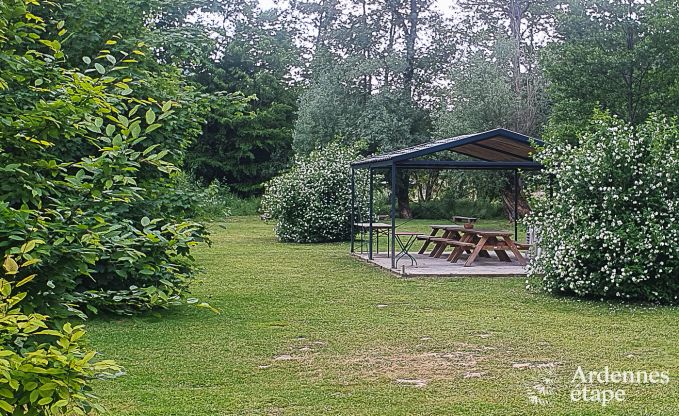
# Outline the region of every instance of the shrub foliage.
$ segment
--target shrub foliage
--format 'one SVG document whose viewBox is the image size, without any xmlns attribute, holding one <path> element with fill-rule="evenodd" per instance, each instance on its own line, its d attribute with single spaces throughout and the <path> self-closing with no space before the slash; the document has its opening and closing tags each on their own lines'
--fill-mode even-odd
<svg viewBox="0 0 679 416">
<path fill-rule="evenodd" d="M 71 66 L 62 45 L 69 32 L 62 21 L 52 21 L 49 16 L 49 5 L 13 0 L 0 3 L 0 122 L 0 248 L 4 254 L 17 256 L 26 262 L 18 278 L 34 274 L 38 276 L 25 287 L 27 294 L 24 309 L 62 316 L 104 308 L 120 314 L 175 304 L 185 296 L 188 284 L 195 272 L 188 249 L 205 238 L 204 227 L 183 218 L 183 209 L 173 204 L 171 177 L 179 171 L 172 162 L 181 160 L 181 152 L 188 144 L 187 135 L 196 134 L 195 112 L 172 100 L 161 102 L 134 92 L 145 83 L 145 79 L 135 79 L 131 68 L 145 53 L 104 50 L 96 57 L 82 57 L 81 67 Z M 171 80 L 164 81 L 179 94 L 189 94 L 188 90 L 169 85 Z M 106 45 L 113 49 L 117 41 L 109 40 Z"/>
<path fill-rule="evenodd" d="M 641 126 L 631 127 L 607 115 L 596 115 L 591 133 L 582 135 L 578 146 L 554 144 L 545 149 L 539 157 L 557 184 L 553 198 L 541 198 L 535 202 L 535 211 L 529 221 L 541 231 L 541 251 L 533 263 L 529 274 L 542 276 L 546 290 L 556 293 L 670 303 L 676 303 L 679 296 L 679 258 L 675 244 L 679 239 L 679 224 L 676 220 L 679 213 L 679 128 L 676 120 L 654 116 Z"/>
<path fill-rule="evenodd" d="M 297 159 L 290 171 L 271 180 L 266 186 L 266 191 L 262 200 L 262 208 L 265 217 L 276 220 L 275 233 L 281 241 L 305 243 L 328 242 L 345 240 L 350 237 L 351 195 L 351 178 L 350 163 L 359 156 L 356 148 L 343 147 L 335 142 L 313 152 L 306 157 Z M 357 189 L 366 189 L 365 176 L 356 175 Z M 357 197 L 364 194 L 357 191 Z M 356 205 L 365 207 L 365 203 Z"/>
<path fill-rule="evenodd" d="M 10 255 L 3 260 L 4 277 L 0 279 L 0 414 L 23 415 L 89 415 L 93 409 L 101 410 L 100 406 L 91 401 L 94 397 L 88 384 L 92 379 L 113 377 L 122 371 L 113 361 L 96 359 L 96 352 L 83 347 L 85 331 L 83 326 L 66 323 L 56 328 L 48 316 L 37 313 L 25 314 L 19 305 L 26 298 L 27 292 L 13 293 L 15 289 L 29 283 L 35 276 L 31 275 L 15 283 L 11 283 L 22 266 Z"/>
</svg>

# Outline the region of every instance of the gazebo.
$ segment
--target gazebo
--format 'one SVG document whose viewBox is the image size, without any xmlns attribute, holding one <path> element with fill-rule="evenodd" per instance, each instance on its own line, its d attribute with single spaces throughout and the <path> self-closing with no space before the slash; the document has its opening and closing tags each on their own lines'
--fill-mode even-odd
<svg viewBox="0 0 679 416">
<path fill-rule="evenodd" d="M 390 253 L 392 270 L 396 268 L 396 253 L 395 249 L 396 237 L 396 183 L 399 170 L 437 169 L 442 170 L 508 170 L 514 172 L 514 200 L 513 215 L 515 240 L 519 234 L 517 220 L 519 170 L 540 170 L 544 166 L 533 160 L 532 156 L 538 147 L 545 146 L 543 141 L 502 128 L 493 130 L 438 140 L 369 157 L 351 164 L 352 174 L 351 188 L 352 196 L 351 223 L 351 253 L 355 252 L 355 222 L 356 200 L 355 177 L 357 169 L 367 169 L 369 173 L 369 203 L 368 258 L 373 260 L 373 191 L 373 179 L 375 170 L 390 170 L 391 183 L 390 208 L 391 227 L 390 232 Z M 423 159 L 421 158 L 444 151 L 450 151 L 470 157 L 472 160 L 457 160 Z"/>
</svg>

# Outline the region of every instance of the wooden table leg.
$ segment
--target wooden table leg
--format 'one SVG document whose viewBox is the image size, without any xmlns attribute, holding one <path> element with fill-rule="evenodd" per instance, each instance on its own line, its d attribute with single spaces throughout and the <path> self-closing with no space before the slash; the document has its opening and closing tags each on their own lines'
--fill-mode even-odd
<svg viewBox="0 0 679 416">
<path fill-rule="evenodd" d="M 525 266 L 526 266 L 527 262 L 523 256 L 519 251 L 516 245 L 513 240 L 509 237 L 508 236 L 504 236 L 503 238 L 506 243 L 509 247 L 509 248 L 512 252 L 520 265 Z"/>
<path fill-rule="evenodd" d="M 479 253 L 482 251 L 485 244 L 488 239 L 488 237 L 484 236 L 482 236 L 476 246 L 474 250 L 467 260 L 464 265 L 464 267 L 468 267 L 472 265 Z"/>
<path fill-rule="evenodd" d="M 425 240 L 425 242 L 418 252 L 418 254 L 424 254 L 426 250 L 426 249 L 430 243 L 430 240 Z M 430 237 L 435 237 L 438 231 L 438 228 L 433 228 L 429 236 Z"/>
<path fill-rule="evenodd" d="M 437 242 L 436 246 L 434 248 L 430 254 L 430 257 L 437 258 L 438 258 L 442 255 L 448 245 L 444 242 Z M 442 238 L 450 238 L 451 232 L 447 230 L 443 232 Z"/>
<path fill-rule="evenodd" d="M 505 262 L 511 262 L 511 260 L 504 249 L 500 248 L 493 250 L 496 254 L 499 260 Z M 504 245 L 498 241 L 497 237 L 489 237 L 489 238 L 486 244 L 490 246 L 494 246 L 496 247 Z M 485 250 L 480 253 L 480 257 L 486 257 L 482 254 Z M 487 257 L 491 256 L 489 254 L 486 250 Z"/>
<path fill-rule="evenodd" d="M 465 252 L 466 248 L 461 246 L 455 246 L 455 247 L 446 260 L 454 263 L 458 261 L 463 252 Z M 469 234 L 465 234 L 458 240 L 461 242 L 466 243 L 473 239 L 473 235 Z"/>
<path fill-rule="evenodd" d="M 461 238 L 460 233 L 456 231 L 452 230 L 446 230 L 444 237 L 448 239 L 457 240 L 459 241 Z M 448 244 L 443 242 L 442 242 L 438 248 L 438 250 L 435 256 L 436 258 L 440 258 L 444 253 L 448 246 Z M 450 256 L 449 254 L 448 261 L 449 261 Z"/>
<path fill-rule="evenodd" d="M 497 249 L 499 250 L 494 250 L 499 260 L 505 262 L 511 262 L 511 260 L 505 250 L 501 250 Z"/>
</svg>

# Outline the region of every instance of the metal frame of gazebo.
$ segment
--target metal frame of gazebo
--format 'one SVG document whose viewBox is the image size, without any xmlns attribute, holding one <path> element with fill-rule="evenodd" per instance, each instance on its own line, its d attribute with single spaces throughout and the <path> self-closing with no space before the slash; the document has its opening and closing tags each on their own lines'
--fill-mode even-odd
<svg viewBox="0 0 679 416">
<path fill-rule="evenodd" d="M 357 169 L 369 169 L 369 200 L 368 259 L 373 260 L 373 214 L 374 171 L 389 169 L 391 180 L 390 210 L 391 228 L 390 236 L 391 240 L 390 249 L 391 265 L 392 269 L 396 268 L 395 256 L 396 228 L 396 195 L 397 177 L 399 169 L 458 170 L 510 170 L 514 172 L 514 201 L 513 214 L 515 239 L 518 239 L 518 226 L 517 219 L 519 170 L 541 170 L 543 166 L 533 160 L 532 155 L 537 148 L 546 145 L 543 141 L 502 128 L 489 131 L 437 140 L 427 143 L 369 157 L 351 164 L 351 191 L 352 195 L 351 216 L 351 253 L 355 252 L 355 238 L 356 194 L 355 177 Z M 417 159 L 443 151 L 451 151 L 477 160 L 445 160 Z"/>
</svg>

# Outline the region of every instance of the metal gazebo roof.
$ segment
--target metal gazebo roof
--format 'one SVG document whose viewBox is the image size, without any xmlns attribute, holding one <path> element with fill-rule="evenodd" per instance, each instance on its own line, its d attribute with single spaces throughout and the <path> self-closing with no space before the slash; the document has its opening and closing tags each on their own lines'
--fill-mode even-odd
<svg viewBox="0 0 679 416">
<path fill-rule="evenodd" d="M 382 168 L 391 167 L 393 163 L 400 168 L 413 169 L 541 169 L 542 165 L 534 161 L 532 157 L 536 146 L 543 146 L 545 142 L 502 128 L 484 132 L 442 139 L 370 157 L 351 163 L 352 168 Z M 444 160 L 415 160 L 416 158 L 447 150 L 478 159 L 466 161 Z"/>
</svg>

